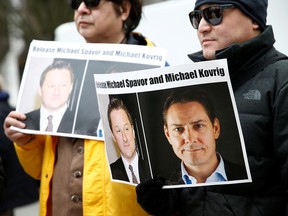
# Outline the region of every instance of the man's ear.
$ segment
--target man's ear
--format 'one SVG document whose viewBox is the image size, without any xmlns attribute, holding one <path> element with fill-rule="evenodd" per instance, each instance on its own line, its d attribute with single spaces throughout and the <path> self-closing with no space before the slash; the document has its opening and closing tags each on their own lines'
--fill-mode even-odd
<svg viewBox="0 0 288 216">
<path fill-rule="evenodd" d="M 71 93 L 73 89 L 73 84 L 72 82 L 69 93 L 71 94 Z"/>
<path fill-rule="evenodd" d="M 133 135 L 134 140 L 136 138 L 135 134 L 134 125 L 132 125 L 132 129 L 133 133 L 132 131 Z"/>
<path fill-rule="evenodd" d="M 215 118 L 214 121 L 213 125 L 214 127 L 214 138 L 217 139 L 218 139 L 218 138 L 220 134 L 220 122 L 218 118 Z"/>
<path fill-rule="evenodd" d="M 258 23 L 252 20 L 252 28 L 257 31 L 258 29 L 260 32 L 260 27 Z"/>
<path fill-rule="evenodd" d="M 38 94 L 41 98 L 42 96 L 41 87 L 39 87 L 38 90 Z"/>
<path fill-rule="evenodd" d="M 121 8 L 121 15 L 120 15 L 122 19 L 123 22 L 126 21 L 129 16 L 131 8 L 131 2 L 127 0 L 124 0 L 122 5 Z"/>
<path fill-rule="evenodd" d="M 170 136 L 169 131 L 167 127 L 167 126 L 164 125 L 164 129 L 163 127 L 164 131 L 164 133 L 169 143 L 171 144 L 170 140 Z"/>
<path fill-rule="evenodd" d="M 116 140 L 114 136 L 113 132 L 111 132 L 113 141 L 116 143 Z"/>
</svg>

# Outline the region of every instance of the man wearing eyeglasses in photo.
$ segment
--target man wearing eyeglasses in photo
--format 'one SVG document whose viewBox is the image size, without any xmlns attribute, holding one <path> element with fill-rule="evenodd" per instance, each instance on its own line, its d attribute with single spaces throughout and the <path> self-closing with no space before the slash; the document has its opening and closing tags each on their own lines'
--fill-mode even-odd
<svg viewBox="0 0 288 216">
<path fill-rule="evenodd" d="M 202 216 L 207 215 L 236 216 L 252 216 L 261 215 L 270 216 L 274 215 L 281 216 L 288 215 L 288 189 L 288 114 L 287 110 L 288 104 L 288 57 L 277 51 L 273 45 L 275 41 L 272 28 L 266 24 L 268 0 L 196 0 L 194 11 L 189 14 L 191 24 L 195 28 L 203 51 L 188 55 L 190 59 L 195 62 L 218 59 L 227 59 L 231 81 L 236 101 L 245 142 L 252 179 L 251 183 L 228 185 L 162 190 L 163 178 L 158 178 L 142 182 L 136 187 L 138 203 L 148 212 L 157 215 L 169 215 Z"/>
<path fill-rule="evenodd" d="M 139 205 L 136 201 L 135 187 L 126 184 L 112 183 L 110 179 L 110 175 L 105 151 L 104 142 L 100 141 L 62 137 L 25 134 L 10 129 L 10 125 L 25 129 L 25 125 L 22 121 L 27 117 L 23 114 L 18 112 L 12 111 L 7 117 L 4 123 L 4 127 L 7 137 L 15 143 L 15 147 L 20 161 L 26 172 L 35 178 L 41 180 L 39 216 L 81 216 L 108 215 L 143 216 L 147 214 Z M 117 43 L 134 44 L 148 46 L 153 46 L 153 43 L 138 33 L 131 32 L 138 26 L 141 18 L 142 8 L 142 0 L 69 0 L 70 5 L 74 11 L 74 18 L 77 29 L 88 43 Z"/>
</svg>

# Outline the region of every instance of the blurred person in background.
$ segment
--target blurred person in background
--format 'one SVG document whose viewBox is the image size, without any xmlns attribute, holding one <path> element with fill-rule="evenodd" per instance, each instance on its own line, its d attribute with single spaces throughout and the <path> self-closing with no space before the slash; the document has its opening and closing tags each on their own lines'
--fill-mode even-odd
<svg viewBox="0 0 288 216">
<path fill-rule="evenodd" d="M 7 182 L 5 173 L 3 165 L 2 159 L 0 156 L 0 205 L 2 202 L 4 190 L 6 189 L 6 186 Z"/>
<path fill-rule="evenodd" d="M 30 204 L 35 203 L 39 200 L 39 181 L 34 179 L 26 173 L 21 166 L 17 157 L 13 144 L 5 135 L 3 127 L 0 127 L 0 157 L 1 157 L 7 179 L 7 186 L 5 190 L 1 201 L 0 202 L 0 216 L 13 216 L 13 211 L 15 208 Z M 7 92 L 3 90 L 1 76 L 0 79 L 0 121 L 2 126 L 6 117 L 14 108 L 11 107 L 8 102 L 9 96 Z"/>
</svg>

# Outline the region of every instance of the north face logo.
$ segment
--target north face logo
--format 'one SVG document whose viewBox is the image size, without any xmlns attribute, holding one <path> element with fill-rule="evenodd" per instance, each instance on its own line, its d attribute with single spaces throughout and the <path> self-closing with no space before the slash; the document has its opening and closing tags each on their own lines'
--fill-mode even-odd
<svg viewBox="0 0 288 216">
<path fill-rule="evenodd" d="M 261 94 L 259 90 L 249 90 L 247 93 L 243 94 L 244 98 L 244 99 L 251 100 L 261 100 Z"/>
</svg>

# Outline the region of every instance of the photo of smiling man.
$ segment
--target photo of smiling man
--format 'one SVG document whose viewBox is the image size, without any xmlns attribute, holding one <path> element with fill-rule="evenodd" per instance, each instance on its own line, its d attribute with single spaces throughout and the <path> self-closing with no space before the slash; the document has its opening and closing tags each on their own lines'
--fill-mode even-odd
<svg viewBox="0 0 288 216">
<path fill-rule="evenodd" d="M 61 60 L 55 60 L 43 71 L 40 77 L 38 93 L 41 99 L 41 107 L 26 114 L 26 118 L 24 122 L 26 125 L 27 129 L 44 131 L 49 132 L 57 132 L 72 133 L 72 121 L 74 117 L 74 113 L 72 113 L 70 109 L 68 109 L 70 97 L 73 88 L 74 76 L 73 69 L 69 63 L 65 61 Z"/>
<path fill-rule="evenodd" d="M 215 113 L 214 107 L 208 96 L 205 92 L 187 90 L 183 92 L 183 90 L 176 90 L 169 95 L 165 102 L 163 109 L 164 131 L 166 137 L 172 147 L 175 154 L 181 161 L 181 169 L 173 173 L 168 181 L 171 184 L 186 184 L 209 183 L 241 179 L 247 178 L 245 167 L 231 162 L 222 157 L 220 153 L 216 151 L 216 143 L 221 131 L 220 122 Z"/>
<path fill-rule="evenodd" d="M 110 164 L 111 173 L 113 179 L 126 181 L 133 184 L 137 184 L 141 182 L 141 180 L 146 179 L 151 177 L 147 162 L 146 160 L 142 160 L 137 150 L 137 145 L 136 140 L 133 120 L 131 115 L 122 100 L 114 97 L 113 96 L 110 100 L 107 113 L 109 124 L 110 129 L 112 133 L 112 137 L 115 144 L 118 148 L 120 152 L 120 156 L 117 160 Z"/>
</svg>

